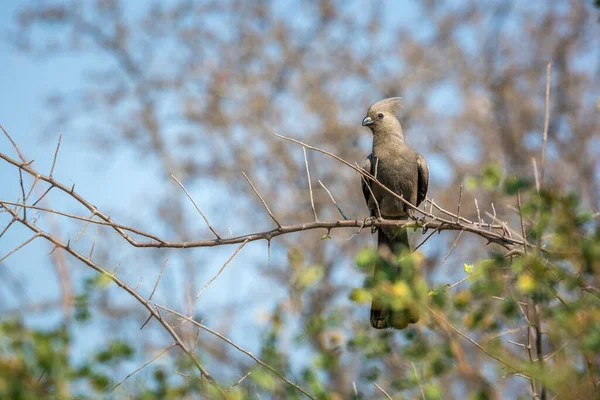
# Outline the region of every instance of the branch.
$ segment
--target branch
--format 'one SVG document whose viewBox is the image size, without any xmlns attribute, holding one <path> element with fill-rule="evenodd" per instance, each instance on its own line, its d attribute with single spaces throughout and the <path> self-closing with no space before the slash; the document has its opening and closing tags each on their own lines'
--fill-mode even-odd
<svg viewBox="0 0 600 400">
<path fill-rule="evenodd" d="M 226 342 L 251 358 L 259 364 L 272 372 L 289 385 L 302 393 L 309 398 L 315 400 L 315 398 L 298 385 L 291 381 L 271 366 L 267 364 L 255 356 L 250 352 L 242 348 L 238 345 L 219 333 L 198 322 L 193 319 L 182 314 L 176 311 L 160 305 L 156 304 L 156 307 L 163 310 L 171 313 L 179 317 L 208 332 Z"/>
<path fill-rule="evenodd" d="M 200 372 L 202 377 L 204 377 L 210 384 L 215 386 L 220 392 L 224 394 L 223 389 L 218 385 L 214 379 L 200 363 L 192 352 L 190 351 L 170 325 L 163 319 L 159 312 L 155 309 L 137 292 L 114 275 L 108 272 L 89 258 L 85 257 L 71 247 L 69 242 L 65 244 L 50 234 L 42 230 L 27 220 L 19 216 L 17 213 L 0 202 L 0 206 L 6 210 L 20 223 L 32 231 L 38 236 L 43 238 L 54 245 L 54 249 L 59 248 L 64 250 L 70 254 L 75 258 L 100 273 L 106 276 L 131 296 L 133 297 L 149 311 L 154 318 L 158 320 L 174 339 L 177 344 L 191 360 Z"/>
</svg>

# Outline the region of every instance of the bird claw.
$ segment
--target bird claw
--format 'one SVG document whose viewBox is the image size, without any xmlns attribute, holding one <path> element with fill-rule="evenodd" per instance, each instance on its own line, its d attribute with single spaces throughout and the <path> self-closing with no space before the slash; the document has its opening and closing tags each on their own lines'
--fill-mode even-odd
<svg viewBox="0 0 600 400">
<path fill-rule="evenodd" d="M 413 210 L 407 210 L 407 214 L 409 218 L 417 222 L 418 222 L 418 217 L 416 217 Z"/>
<path fill-rule="evenodd" d="M 376 218 L 375 216 L 370 216 L 366 218 L 365 219 L 363 223 L 364 226 L 369 226 L 370 224 L 371 229 L 371 233 L 374 234 L 377 230 L 377 226 L 375 226 Z"/>
</svg>

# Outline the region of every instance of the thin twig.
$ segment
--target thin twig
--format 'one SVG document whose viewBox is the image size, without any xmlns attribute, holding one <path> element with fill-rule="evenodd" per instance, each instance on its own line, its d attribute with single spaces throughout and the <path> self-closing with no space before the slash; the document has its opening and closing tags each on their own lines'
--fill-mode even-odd
<svg viewBox="0 0 600 400">
<path fill-rule="evenodd" d="M 164 262 L 163 263 L 161 270 L 153 288 L 153 289 L 148 299 L 148 303 L 149 302 L 153 299 L 152 298 L 154 295 L 158 285 L 168 261 L 168 257 L 166 257 Z"/>
<path fill-rule="evenodd" d="M 240 245 L 239 245 L 231 256 L 223 265 L 216 275 L 208 282 L 203 287 L 198 294 L 196 298 L 198 299 L 206 288 L 216 280 L 220 275 L 225 268 L 233 259 L 237 254 L 248 242 L 248 240 L 246 240 Z"/>
<path fill-rule="evenodd" d="M 27 245 L 28 244 L 39 236 L 38 234 L 34 234 L 34 235 L 17 247 L 15 248 L 4 256 L 0 258 L 0 263 L 1 263 L 8 258 L 8 257 Z"/>
<path fill-rule="evenodd" d="M 539 194 L 540 188 L 540 183 L 538 173 L 537 162 L 534 156 L 531 159 L 533 167 L 535 183 L 536 187 L 536 190 Z"/>
<path fill-rule="evenodd" d="M 57 159 L 57 157 L 61 143 L 62 138 L 62 134 L 60 134 L 59 137 L 56 149 L 54 155 L 54 157 L 52 165 L 50 172 L 49 177 L 52 178 L 55 166 Z"/>
<path fill-rule="evenodd" d="M 551 75 L 551 71 L 552 63 L 548 61 L 547 66 L 546 82 L 545 103 L 544 130 L 543 133 L 541 165 L 541 172 L 540 187 L 543 188 L 544 184 L 545 177 L 546 155 L 547 139 L 549 126 L 550 106 L 550 97 Z"/>
<path fill-rule="evenodd" d="M 520 190 L 517 190 L 517 198 L 519 215 L 522 234 L 523 239 L 526 240 L 525 226 L 524 223 L 522 212 L 522 207 L 520 194 Z M 523 246 L 525 254 L 527 254 L 527 246 Z"/>
<path fill-rule="evenodd" d="M 413 369 L 415 376 L 417 379 L 421 393 L 422 399 L 425 400 L 426 400 L 425 392 L 423 387 L 414 362 L 411 362 L 411 365 Z"/>
<path fill-rule="evenodd" d="M 412 252 L 414 253 L 415 252 L 431 238 L 439 229 L 441 225 L 437 227 L 421 242 L 421 243 L 414 248 Z"/>
<path fill-rule="evenodd" d="M 194 325 L 208 332 L 226 342 L 252 359 L 259 364 L 272 372 L 289 385 L 302 393 L 309 398 L 315 400 L 315 398 L 298 385 L 288 379 L 274 368 L 258 358 L 248 351 L 244 349 L 221 334 L 196 321 L 195 320 L 169 308 L 156 304 L 156 307 L 173 314 L 188 321 Z"/>
<path fill-rule="evenodd" d="M 440 321 L 444 323 L 460 336 L 469 341 L 470 342 L 487 355 L 492 358 L 504 365 L 513 371 L 520 372 L 520 370 L 509 363 L 494 355 L 489 352 L 478 343 L 463 333 L 455 327 L 448 321 L 442 316 L 436 313 L 431 307 L 427 307 L 430 313 L 436 317 Z"/>
<path fill-rule="evenodd" d="M 483 222 L 482 218 L 481 220 L 480 208 L 479 210 L 478 202 L 476 198 L 474 198 L 474 201 L 477 213 L 478 220 L 480 227 L 482 226 Z"/>
<path fill-rule="evenodd" d="M 389 400 L 393 400 L 391 396 L 382 388 L 376 383 L 374 383 L 374 385 L 379 391 L 383 393 L 385 397 Z"/>
<path fill-rule="evenodd" d="M 463 184 L 461 184 L 460 187 L 459 198 L 457 210 L 457 222 L 460 223 L 460 211 L 462 199 L 463 191 Z"/>
<path fill-rule="evenodd" d="M 96 226 L 96 233 L 94 236 L 93 241 L 88 257 L 91 261 L 93 255 L 93 251 L 94 251 L 98 234 L 98 226 Z"/>
<path fill-rule="evenodd" d="M 464 231 L 462 229 L 457 236 L 451 248 L 445 257 L 442 263 L 443 264 L 444 264 L 452 252 L 455 248 Z"/>
<path fill-rule="evenodd" d="M 306 149 L 307 148 L 303 147 L 304 159 L 306 168 L 310 197 L 312 209 L 315 219 L 315 221 L 318 221 L 318 219 L 315 207 L 313 195 L 312 187 L 309 168 L 307 158 Z"/>
<path fill-rule="evenodd" d="M 5 135 L 11 143 L 16 151 L 19 157 L 23 164 L 26 164 L 27 162 L 25 158 L 23 156 L 18 147 L 11 137 L 2 125 L 0 125 L 0 129 L 4 132 Z"/>
<path fill-rule="evenodd" d="M 176 175 L 171 174 L 172 179 L 174 179 L 178 185 L 182 188 L 185 193 L 196 209 L 200 214 L 211 231 L 220 241 L 221 237 L 214 229 L 209 222 L 207 218 L 197 205 L 187 190 L 184 186 L 175 176 Z"/>
<path fill-rule="evenodd" d="M 251 371 L 250 371 L 235 383 L 227 388 L 228 390 L 232 388 L 241 384 L 251 373 Z"/>
<path fill-rule="evenodd" d="M 115 389 L 136 373 L 150 364 L 160 357 L 160 356 L 174 347 L 178 345 L 177 344 L 176 342 L 160 351 L 156 356 L 132 372 L 128 375 L 111 389 L 111 392 L 115 390 Z"/>
<path fill-rule="evenodd" d="M 447 291 L 454 288 L 455 287 L 463 283 L 469 279 L 470 277 L 470 275 L 468 275 L 455 283 L 447 287 L 446 290 Z"/>
<path fill-rule="evenodd" d="M 55 249 L 58 248 L 62 249 L 70 254 L 75 258 L 96 271 L 107 277 L 134 298 L 152 314 L 154 318 L 158 320 L 169 333 L 182 350 L 194 364 L 204 378 L 210 383 L 226 397 L 222 389 L 183 342 L 179 336 L 174 330 L 162 317 L 159 312 L 152 307 L 142 296 L 129 286 L 116 277 L 116 275 L 108 272 L 103 268 L 75 250 L 67 243 L 65 244 L 50 234 L 40 229 L 29 221 L 22 218 L 15 212 L 0 202 L 0 206 L 2 206 L 19 222 L 35 233 L 49 242 L 53 244 Z"/>
<path fill-rule="evenodd" d="M 268 213 L 272 220 L 276 223 L 279 228 L 282 228 L 282 226 L 275 217 L 267 205 L 265 201 L 259 193 L 247 175 L 242 171 L 242 173 L 245 178 L 253 190 L 256 195 L 258 196 Z"/>
<path fill-rule="evenodd" d="M 383 217 L 382 216 L 379 204 L 372 190 L 371 185 L 370 185 L 365 177 L 361 175 L 361 178 L 364 184 L 367 188 L 370 194 L 370 195 L 374 202 L 376 207 L 377 213 L 377 218 L 381 219 Z M 356 167 L 358 167 L 358 166 L 355 162 Z M 375 172 L 377 173 L 376 169 Z"/>
<path fill-rule="evenodd" d="M 318 179 L 319 184 L 325 189 L 329 196 L 344 220 L 348 220 L 348 219 L 339 206 L 332 195 L 328 188 L 319 180 Z"/>
</svg>

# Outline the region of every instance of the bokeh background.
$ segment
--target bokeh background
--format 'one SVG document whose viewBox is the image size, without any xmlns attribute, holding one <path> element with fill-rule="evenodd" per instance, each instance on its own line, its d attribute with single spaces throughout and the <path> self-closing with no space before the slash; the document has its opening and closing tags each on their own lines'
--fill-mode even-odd
<svg viewBox="0 0 600 400">
<path fill-rule="evenodd" d="M 408 143 L 424 155 L 430 166 L 429 198 L 454 211 L 462 183 L 464 187 L 461 215 L 476 219 L 475 203 L 510 224 L 518 224 L 515 198 L 485 187 L 514 174 L 533 181 L 533 158 L 540 162 L 547 62 L 553 62 L 546 178 L 552 186 L 577 193 L 583 207 L 600 208 L 600 43 L 600 10 L 593 0 L 387 1 L 208 1 L 4 1 L 1 13 L 0 122 L 39 171 L 49 173 L 59 135 L 63 138 L 53 177 L 70 186 L 116 221 L 178 242 L 212 237 L 210 231 L 170 174 L 180 179 L 216 229 L 223 235 L 238 235 L 273 228 L 273 224 L 241 174 L 247 173 L 280 221 L 289 224 L 313 220 L 302 148 L 273 136 L 273 132 L 305 141 L 359 164 L 370 151 L 371 133 L 359 125 L 370 104 L 384 97 L 401 96 L 405 104 L 400 117 Z M 410 333 L 377 332 L 368 327 L 369 306 L 348 300 L 352 289 L 361 286 L 366 274 L 355 266 L 356 253 L 376 240 L 367 230 L 335 230 L 324 240 L 325 230 L 288 235 L 273 239 L 269 259 L 265 241 L 249 243 L 198 300 L 195 295 L 233 253 L 235 246 L 179 250 L 134 249 L 111 230 L 39 212 L 38 225 L 87 254 L 95 242 L 94 260 L 111 271 L 120 262 L 119 277 L 148 297 L 165 259 L 166 267 L 154 301 L 193 316 L 312 387 L 326 388 L 329 398 L 350 398 L 356 390 L 369 399 L 381 394 L 371 383 L 378 382 L 399 396 L 420 396 L 419 385 L 397 381 L 425 368 L 419 358 L 402 351 L 416 331 L 428 338 L 444 373 L 425 383 L 428 398 L 461 398 L 477 391 L 482 382 L 452 370 L 443 346 L 436 347 L 435 330 L 425 322 Z M 70 336 L 66 349 L 70 364 L 84 365 L 113 343 L 127 343 L 133 352 L 97 368 L 109 388 L 172 342 L 156 320 L 140 331 L 147 314 L 143 308 L 114 285 L 98 284 L 93 271 L 38 239 L 0 264 L 0 315 L 3 322 L 16 318 L 30 329 L 48 333 L 63 328 Z M 367 217 L 358 174 L 324 155 L 308 152 L 316 210 L 321 221 L 339 219 L 338 212 L 316 180 L 323 181 L 348 217 Z M 287 398 L 276 380 L 254 368 L 251 360 L 215 337 L 201 333 L 196 354 L 220 381 L 233 383 L 252 370 L 244 385 L 252 396 Z M 456 233 L 446 232 L 434 235 L 421 249 L 423 275 L 432 288 L 464 278 L 463 263 L 472 264 L 489 254 L 483 239 L 465 235 L 443 265 Z M 170 387 L 184 386 L 189 379 L 173 373 L 186 368 L 176 348 L 111 393 L 116 398 L 150 392 L 163 380 Z M 502 377 L 484 356 L 465 346 L 465 355 L 501 399 L 526 393 L 528 382 L 517 376 Z M 16 202 L 21 194 L 17 169 L 0 163 L 0 199 Z M 63 194 L 50 192 L 42 206 L 88 217 L 83 209 Z M 31 236 L 24 227 L 14 227 L 0 239 L 0 258 Z M 105 387 L 84 379 L 70 384 L 70 395 Z M 365 348 L 369 338 L 383 339 L 387 350 Z M 195 341 L 197 333 L 188 326 L 180 327 L 186 341 Z M 16 157 L 8 140 L 0 140 L 0 151 Z M 4 212 L 0 218 L 3 227 L 11 220 Z M 190 390 L 180 396 L 204 396 Z M 424 237 L 414 232 L 414 244 Z"/>
</svg>

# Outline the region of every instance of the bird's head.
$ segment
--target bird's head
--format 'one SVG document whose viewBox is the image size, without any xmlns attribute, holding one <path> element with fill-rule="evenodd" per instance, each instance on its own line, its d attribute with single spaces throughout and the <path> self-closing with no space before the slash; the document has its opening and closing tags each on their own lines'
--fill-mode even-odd
<svg viewBox="0 0 600 400">
<path fill-rule="evenodd" d="M 371 105 L 368 110 L 367 115 L 362 121 L 362 125 L 367 127 L 375 134 L 385 132 L 395 133 L 397 132 L 401 134 L 402 130 L 400 123 L 396 116 L 401 108 L 401 99 L 398 97 L 393 97 L 382 100 Z"/>
</svg>

